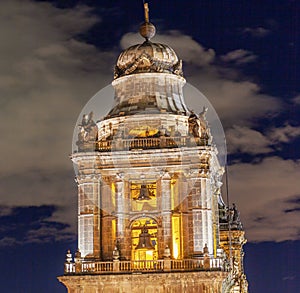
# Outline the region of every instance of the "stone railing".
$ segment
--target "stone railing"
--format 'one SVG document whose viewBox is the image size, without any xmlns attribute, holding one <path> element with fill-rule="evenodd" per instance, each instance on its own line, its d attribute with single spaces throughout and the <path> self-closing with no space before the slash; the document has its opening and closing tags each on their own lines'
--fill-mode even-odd
<svg viewBox="0 0 300 293">
<path fill-rule="evenodd" d="M 65 263 L 65 274 L 87 274 L 92 273 L 96 274 L 115 273 L 119 273 L 150 272 L 164 271 L 168 272 L 173 271 L 209 271 L 213 270 L 218 271 L 225 271 L 228 269 L 225 261 L 221 258 L 216 258 L 204 257 L 202 258 L 193 259 L 175 260 L 168 259 L 160 260 L 154 260 L 132 261 L 118 261 L 120 260 L 106 262 L 100 261 L 92 261 L 78 260 L 78 259 L 74 262 L 70 261 Z"/>
<path fill-rule="evenodd" d="M 169 148 L 175 148 L 189 146 L 206 146 L 209 144 L 207 139 L 198 138 L 190 137 L 160 137 L 158 138 L 136 138 L 130 139 L 120 138 L 116 138 L 112 140 L 108 140 L 100 141 L 96 142 L 96 151 L 104 152 L 120 150 L 148 149 Z"/>
</svg>

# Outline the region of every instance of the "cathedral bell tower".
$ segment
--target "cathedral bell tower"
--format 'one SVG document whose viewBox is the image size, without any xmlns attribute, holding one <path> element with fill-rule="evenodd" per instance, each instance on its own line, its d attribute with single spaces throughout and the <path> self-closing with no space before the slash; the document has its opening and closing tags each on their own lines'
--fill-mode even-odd
<svg viewBox="0 0 300 293">
<path fill-rule="evenodd" d="M 140 33 L 145 42 L 130 47 L 121 53 L 115 67 L 113 86 L 115 94 L 113 107 L 102 120 L 95 122 L 92 113 L 84 115 L 80 127 L 77 144 L 78 148 L 71 157 L 78 170 L 76 181 L 78 185 L 78 250 L 74 256 L 68 252 L 65 264 L 65 274 L 58 279 L 67 287 L 69 293 L 83 292 L 248 292 L 242 265 L 242 246 L 245 242 L 243 230 L 236 209 L 229 209 L 223 202 L 220 189 L 224 168 L 220 166 L 217 153 L 206 117 L 206 108 L 198 115 L 191 111 L 185 103 L 183 92 L 185 81 L 182 71 L 182 64 L 173 49 L 166 45 L 150 42 L 155 34 L 155 26 L 149 22 L 148 6 L 145 2 L 145 21 L 140 27 Z M 231 244 L 236 237 L 234 251 Z"/>
</svg>

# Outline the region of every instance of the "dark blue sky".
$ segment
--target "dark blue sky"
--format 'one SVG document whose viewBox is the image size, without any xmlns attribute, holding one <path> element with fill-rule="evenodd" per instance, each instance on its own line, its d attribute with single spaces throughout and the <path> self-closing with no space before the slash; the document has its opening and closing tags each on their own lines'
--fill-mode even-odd
<svg viewBox="0 0 300 293">
<path fill-rule="evenodd" d="M 70 152 L 73 128 L 81 109 L 92 95 L 111 81 L 114 63 L 124 44 L 130 43 L 143 19 L 142 1 L 34 1 L 5 0 L 0 3 L 1 44 L 0 79 L 1 129 L 4 138 L 0 145 L 2 154 L 0 174 L 0 262 L 3 269 L 0 279 L 3 292 L 24 292 L 37 293 L 67 292 L 55 278 L 63 272 L 63 265 L 66 249 L 76 250 L 76 190 L 71 162 L 68 157 Z M 299 23 L 300 1 L 261 0 L 163 1 L 153 0 L 149 2 L 151 20 L 156 26 L 158 36 L 170 44 L 183 60 L 186 79 L 204 92 L 216 109 L 225 127 L 229 153 L 229 182 L 231 199 L 239 206 L 249 242 L 245 246 L 245 267 L 251 293 L 267 293 L 300 292 L 299 250 L 300 174 L 300 122 Z"/>
</svg>

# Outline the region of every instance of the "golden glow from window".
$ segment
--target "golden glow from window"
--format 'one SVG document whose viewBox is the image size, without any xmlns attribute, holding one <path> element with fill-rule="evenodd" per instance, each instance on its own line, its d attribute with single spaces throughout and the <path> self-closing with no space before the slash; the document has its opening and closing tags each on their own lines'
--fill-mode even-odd
<svg viewBox="0 0 300 293">
<path fill-rule="evenodd" d="M 116 219 L 113 219 L 112 222 L 112 231 L 111 229 L 112 233 L 112 238 L 115 242 L 116 238 Z"/>
<path fill-rule="evenodd" d="M 156 183 L 150 182 L 152 183 L 131 183 L 131 187 L 130 191 L 131 195 L 131 203 L 132 211 L 148 211 L 155 210 L 157 207 L 156 192 Z M 147 199 L 139 200 L 142 186 L 146 187 L 147 193 Z"/>
<path fill-rule="evenodd" d="M 173 215 L 172 218 L 172 250 L 173 258 L 176 259 L 180 258 L 181 252 L 181 225 L 180 216 L 178 215 Z"/>
<path fill-rule="evenodd" d="M 136 137 L 149 137 L 153 136 L 158 133 L 158 129 L 153 127 L 150 127 L 146 125 L 142 125 L 140 126 L 130 130 L 129 133 L 129 135 Z"/>
<path fill-rule="evenodd" d="M 171 182 L 171 209 L 174 210 L 175 206 L 176 189 L 176 179 L 172 179 Z"/>
<path fill-rule="evenodd" d="M 115 207 L 116 199 L 116 188 L 115 183 L 111 183 L 111 195 L 112 199 L 111 197 L 112 202 L 112 206 Z"/>
</svg>

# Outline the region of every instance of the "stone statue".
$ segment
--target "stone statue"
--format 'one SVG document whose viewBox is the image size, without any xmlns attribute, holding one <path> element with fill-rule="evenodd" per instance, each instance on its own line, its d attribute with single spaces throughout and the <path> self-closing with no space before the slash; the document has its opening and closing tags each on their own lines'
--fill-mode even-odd
<svg viewBox="0 0 300 293">
<path fill-rule="evenodd" d="M 208 108 L 204 106 L 202 112 L 199 113 L 199 118 L 200 128 L 201 138 L 208 138 L 209 134 L 209 130 L 207 121 L 206 116 L 206 115 Z"/>
<path fill-rule="evenodd" d="M 207 107 L 203 106 L 203 108 L 202 112 L 199 113 L 199 118 L 205 120 L 206 120 L 206 113 L 208 109 Z"/>
<path fill-rule="evenodd" d="M 79 124 L 79 128 L 78 141 L 80 143 L 91 142 L 95 142 L 97 139 L 98 133 L 98 129 L 96 124 L 93 119 L 93 112 L 88 113 L 90 114 L 84 114 L 82 120 L 81 124 Z"/>
<path fill-rule="evenodd" d="M 232 222 L 237 222 L 239 219 L 239 213 L 236 207 L 235 203 L 234 202 L 231 209 L 232 213 Z"/>
<path fill-rule="evenodd" d="M 189 133 L 191 134 L 195 137 L 199 137 L 199 120 L 197 115 L 192 111 L 191 112 L 191 113 L 188 119 L 189 127 Z"/>
<path fill-rule="evenodd" d="M 236 229 L 238 230 L 242 229 L 242 225 L 241 223 L 239 211 L 237 209 L 235 203 L 233 203 L 232 206 L 233 207 L 229 209 L 229 216 L 230 224 L 232 228 L 232 229 Z"/>
</svg>

